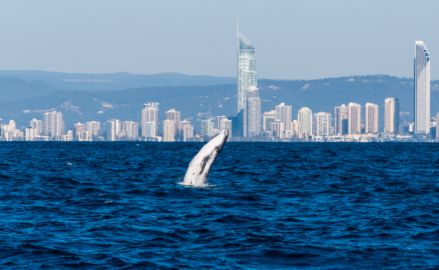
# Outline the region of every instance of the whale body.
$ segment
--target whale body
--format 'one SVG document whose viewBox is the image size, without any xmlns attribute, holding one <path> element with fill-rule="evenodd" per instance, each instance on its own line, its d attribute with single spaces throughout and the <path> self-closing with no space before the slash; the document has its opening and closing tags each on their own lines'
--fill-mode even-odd
<svg viewBox="0 0 439 270">
<path fill-rule="evenodd" d="M 206 184 L 207 178 L 211 168 L 215 160 L 221 151 L 230 133 L 226 130 L 222 130 L 220 134 L 204 145 L 197 155 L 194 157 L 190 163 L 183 182 L 183 185 L 202 186 Z"/>
</svg>

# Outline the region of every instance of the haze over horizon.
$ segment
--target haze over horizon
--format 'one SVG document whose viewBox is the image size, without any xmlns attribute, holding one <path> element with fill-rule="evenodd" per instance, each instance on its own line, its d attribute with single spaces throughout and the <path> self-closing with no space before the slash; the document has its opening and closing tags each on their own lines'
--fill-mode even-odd
<svg viewBox="0 0 439 270">
<path fill-rule="evenodd" d="M 0 55 L 0 70 L 38 70 L 73 73 L 103 73 L 126 72 L 136 74 L 152 74 L 175 72 L 184 74 L 229 77 L 236 77 L 236 17 L 239 13 L 239 29 L 256 45 L 257 63 L 259 78 L 273 79 L 302 80 L 349 76 L 383 74 L 400 77 L 413 77 L 413 58 L 416 39 L 424 41 L 432 55 L 431 80 L 439 80 L 439 73 L 434 67 L 436 51 L 439 51 L 439 37 L 433 33 L 438 22 L 435 10 L 439 7 L 439 2 L 426 1 L 421 4 L 411 1 L 370 1 L 361 3 L 349 1 L 316 1 L 304 3 L 297 1 L 267 3 L 260 1 L 224 1 L 217 3 L 198 1 L 166 1 L 153 3 L 137 1 L 79 1 L 63 3 L 55 1 L 0 2 L 0 30 L 4 38 Z"/>
</svg>

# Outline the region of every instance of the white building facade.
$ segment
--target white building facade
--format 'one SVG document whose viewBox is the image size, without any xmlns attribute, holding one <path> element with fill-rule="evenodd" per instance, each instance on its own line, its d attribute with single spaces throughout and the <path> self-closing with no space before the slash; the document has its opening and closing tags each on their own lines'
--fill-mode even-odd
<svg viewBox="0 0 439 270">
<path fill-rule="evenodd" d="M 174 142 L 175 140 L 176 128 L 175 121 L 171 120 L 166 120 L 164 121 L 163 122 L 163 141 L 166 142 Z"/>
<path fill-rule="evenodd" d="M 92 121 L 90 122 L 86 122 L 85 129 L 85 131 L 89 132 L 90 135 L 94 137 L 96 137 L 100 135 L 100 122 Z"/>
<path fill-rule="evenodd" d="M 285 124 L 284 125 L 285 130 L 290 130 L 290 128 L 289 126 L 292 121 L 292 107 L 290 106 L 286 106 L 285 103 L 281 103 L 280 105 L 276 106 L 276 120 L 278 120 Z"/>
<path fill-rule="evenodd" d="M 259 93 L 258 89 L 254 86 L 250 86 L 247 92 L 247 126 L 248 130 L 247 133 L 247 137 L 251 137 L 259 135 L 261 131 L 261 100 L 258 93 Z"/>
<path fill-rule="evenodd" d="M 144 108 L 142 111 L 142 137 L 148 138 L 149 137 L 156 137 L 158 133 L 158 123 L 159 103 L 146 103 L 145 105 L 144 103 Z M 147 126 L 146 128 L 148 122 L 153 122 L 154 124 L 154 129 L 149 129 L 149 131 L 153 130 L 154 133 L 152 135 L 151 133 L 147 134 Z M 153 135 L 155 136 L 150 136 Z"/>
<path fill-rule="evenodd" d="M 309 108 L 305 107 L 303 107 L 298 111 L 298 115 L 297 119 L 299 123 L 299 137 L 301 138 L 312 135 L 312 112 Z"/>
<path fill-rule="evenodd" d="M 397 98 L 388 98 L 386 99 L 385 100 L 385 123 L 384 132 L 387 133 L 399 134 L 399 111 L 400 113 L 399 104 L 399 99 Z"/>
<path fill-rule="evenodd" d="M 39 136 L 43 134 L 43 125 L 41 120 L 38 120 L 34 118 L 34 119 L 30 121 L 30 127 L 35 129 L 36 131 L 36 136 Z"/>
<path fill-rule="evenodd" d="M 365 133 L 370 134 L 378 133 L 379 131 L 379 106 L 375 104 L 371 103 L 366 103 L 365 108 L 365 114 L 366 120 L 365 129 Z"/>
<path fill-rule="evenodd" d="M 414 74 L 414 81 L 415 103 L 414 101 L 415 106 L 414 110 L 415 114 L 415 134 L 430 134 L 430 66 L 430 56 L 427 48 L 422 41 L 416 41 L 415 46 Z"/>
<path fill-rule="evenodd" d="M 255 45 L 250 42 L 243 34 L 238 31 L 237 34 L 237 47 L 238 65 L 237 84 L 238 114 L 242 111 L 243 122 L 242 124 L 243 136 L 247 137 L 247 92 L 249 88 L 253 86 L 257 88 L 257 71 L 256 66 Z"/>
<path fill-rule="evenodd" d="M 349 135 L 360 134 L 361 134 L 361 124 L 362 106 L 358 104 L 354 103 L 350 103 L 348 104 L 349 118 L 348 125 Z"/>
<path fill-rule="evenodd" d="M 54 112 L 50 112 L 44 113 L 43 118 L 43 133 L 45 136 L 49 136 L 55 138 L 55 139 L 59 138 L 63 133 L 64 135 L 64 127 L 63 114 L 60 112 L 52 111 Z"/>
<path fill-rule="evenodd" d="M 120 121 L 116 119 L 112 119 L 112 120 L 107 121 L 107 136 L 106 140 L 109 141 L 117 141 L 117 135 L 120 131 Z"/>
<path fill-rule="evenodd" d="M 343 135 L 348 134 L 348 127 L 349 111 L 348 107 L 343 104 L 341 106 L 335 107 L 334 124 L 334 134 L 337 135 Z"/>
<path fill-rule="evenodd" d="M 330 136 L 333 134 L 332 127 L 332 116 L 330 113 L 324 112 L 314 113 L 312 124 L 313 122 L 313 132 L 312 134 L 316 136 Z"/>
</svg>

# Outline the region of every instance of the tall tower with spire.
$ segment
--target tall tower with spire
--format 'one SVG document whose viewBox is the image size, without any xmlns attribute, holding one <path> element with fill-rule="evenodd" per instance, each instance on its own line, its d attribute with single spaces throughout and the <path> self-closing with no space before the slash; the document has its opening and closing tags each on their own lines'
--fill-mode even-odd
<svg viewBox="0 0 439 270">
<path fill-rule="evenodd" d="M 243 133 L 242 136 L 247 137 L 248 136 L 247 103 L 247 92 L 250 87 L 257 87 L 257 73 L 256 66 L 255 49 L 255 45 L 253 44 L 237 29 L 237 55 L 238 65 L 237 84 L 238 114 L 238 118 L 241 118 L 240 123 L 242 123 L 242 127 L 240 127 Z"/>
<path fill-rule="evenodd" d="M 415 46 L 414 74 L 414 80 L 415 122 L 415 134 L 430 134 L 430 56 L 427 48 L 422 41 L 416 41 Z"/>
</svg>

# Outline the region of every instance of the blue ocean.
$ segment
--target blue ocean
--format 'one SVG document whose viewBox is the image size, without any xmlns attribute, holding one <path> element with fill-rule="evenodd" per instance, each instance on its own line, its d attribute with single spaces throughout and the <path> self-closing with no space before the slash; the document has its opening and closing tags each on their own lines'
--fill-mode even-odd
<svg viewBox="0 0 439 270">
<path fill-rule="evenodd" d="M 0 148 L 0 269 L 437 269 L 439 265 L 439 144 L 383 143 L 250 143 L 228 142 L 212 167 L 207 187 L 196 188 L 180 185 L 189 163 L 202 147 L 203 143 L 98 142 L 94 143 L 30 142 L 3 142 Z"/>
</svg>

